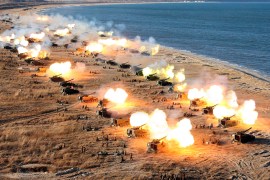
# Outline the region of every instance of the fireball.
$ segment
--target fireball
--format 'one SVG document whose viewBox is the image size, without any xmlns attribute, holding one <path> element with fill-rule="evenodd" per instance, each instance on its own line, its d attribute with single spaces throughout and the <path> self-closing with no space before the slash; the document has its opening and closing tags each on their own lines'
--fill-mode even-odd
<svg viewBox="0 0 270 180">
<path fill-rule="evenodd" d="M 147 67 L 143 69 L 143 76 L 145 76 L 145 77 L 151 74 L 157 73 L 160 76 L 167 78 L 172 78 L 170 79 L 174 78 L 174 74 L 173 69 L 174 71 L 174 66 L 172 65 L 167 65 L 166 67 L 160 68 L 155 68 Z"/>
<path fill-rule="evenodd" d="M 8 44 L 11 40 L 15 39 L 15 34 L 10 35 L 12 36 L 7 36 L 1 37 L 0 35 L 0 41 L 4 42 L 8 42 Z"/>
<path fill-rule="evenodd" d="M 247 100 L 247 102 L 246 100 L 241 108 L 240 108 L 238 113 L 240 117 L 243 121 L 244 124 L 252 125 L 255 124 L 256 121 L 258 116 L 258 112 L 256 110 L 255 112 L 256 105 L 254 100 Z"/>
<path fill-rule="evenodd" d="M 65 36 L 70 33 L 70 30 L 67 28 L 63 29 L 59 29 L 54 32 L 54 35 L 61 36 L 61 37 Z"/>
<path fill-rule="evenodd" d="M 187 147 L 193 144 L 194 144 L 194 138 L 190 131 L 192 128 L 192 127 L 191 123 L 189 119 L 186 118 L 178 122 L 176 128 L 170 131 L 167 137 L 167 140 L 174 140 L 178 142 L 180 147 Z"/>
<path fill-rule="evenodd" d="M 48 57 L 49 57 L 49 53 L 47 51 L 43 50 L 41 50 L 38 55 L 39 60 L 40 59 L 44 59 Z"/>
<path fill-rule="evenodd" d="M 235 92 L 233 91 L 229 91 L 226 96 L 225 99 L 226 99 L 226 103 L 227 103 L 229 107 L 233 108 L 237 108 L 238 106 L 237 97 Z"/>
<path fill-rule="evenodd" d="M 18 54 L 28 53 L 28 50 L 24 47 L 20 46 L 17 48 Z"/>
<path fill-rule="evenodd" d="M 49 69 L 55 74 L 62 74 L 63 76 L 69 73 L 71 69 L 71 64 L 68 60 L 67 62 L 59 63 L 55 63 L 51 65 Z"/>
<path fill-rule="evenodd" d="M 71 31 L 75 26 L 75 24 L 68 24 L 67 26 Z"/>
<path fill-rule="evenodd" d="M 130 122 L 131 126 L 136 127 L 141 126 L 147 123 L 148 122 L 150 118 L 148 114 L 144 112 L 135 112 L 137 113 L 133 113 L 130 118 Z"/>
<path fill-rule="evenodd" d="M 127 40 L 125 39 L 115 39 L 117 40 L 110 38 L 106 39 L 101 39 L 97 41 L 99 42 L 97 43 L 102 44 L 106 46 L 113 46 L 113 45 L 122 47 L 126 47 L 127 43 Z"/>
<path fill-rule="evenodd" d="M 25 47 L 28 46 L 29 42 L 26 40 L 24 36 L 21 37 L 14 40 L 14 42 L 15 45 L 20 45 Z"/>
<path fill-rule="evenodd" d="M 41 50 L 41 46 L 42 45 L 38 44 L 36 46 L 28 51 L 29 56 L 32 57 L 38 57 Z"/>
<path fill-rule="evenodd" d="M 223 96 L 223 90 L 221 86 L 213 85 L 206 91 L 206 97 L 205 95 L 206 102 L 210 105 L 215 105 L 221 103 L 221 101 L 222 101 L 224 97 Z"/>
<path fill-rule="evenodd" d="M 98 43 L 92 42 L 94 43 L 90 43 L 87 47 L 86 45 L 86 49 L 85 47 L 86 51 L 88 51 L 92 53 L 93 52 L 97 53 L 101 53 L 103 50 L 103 45 Z"/>
<path fill-rule="evenodd" d="M 111 88 L 105 93 L 104 97 L 105 99 L 109 99 L 108 100 L 117 104 L 124 104 L 128 96 L 128 95 L 125 90 L 124 90 L 120 88 L 118 88 L 115 90 Z"/>
<path fill-rule="evenodd" d="M 49 19 L 49 17 L 47 16 L 38 16 L 37 19 L 39 21 L 48 21 Z"/>
<path fill-rule="evenodd" d="M 159 51 L 160 46 L 158 45 L 152 48 L 151 49 L 151 54 L 152 56 L 156 55 Z"/>
<path fill-rule="evenodd" d="M 219 105 L 215 107 L 213 111 L 214 116 L 218 119 L 221 119 L 227 117 L 233 116 L 236 112 L 234 109 L 225 107 L 226 106 L 223 106 Z"/>
<path fill-rule="evenodd" d="M 164 111 L 157 109 L 155 109 L 153 113 L 150 116 L 150 120 L 148 122 L 148 126 L 150 133 L 152 139 L 159 139 L 164 137 L 168 135 L 169 129 L 166 119 L 166 115 Z"/>
<path fill-rule="evenodd" d="M 31 38 L 37 40 L 41 40 L 45 37 L 45 33 L 43 32 L 39 33 L 36 33 L 30 34 L 29 38 Z"/>
<path fill-rule="evenodd" d="M 150 75 L 151 74 L 155 73 L 154 72 L 154 70 L 149 67 L 147 67 L 143 69 L 143 74 L 145 77 Z"/>
<path fill-rule="evenodd" d="M 186 80 L 185 79 L 184 69 L 181 70 L 181 71 L 176 74 L 176 78 L 178 82 L 182 82 Z"/>
<path fill-rule="evenodd" d="M 191 100 L 199 99 L 205 96 L 205 93 L 203 89 L 200 90 L 196 88 L 192 88 L 194 89 L 190 89 L 188 92 L 188 99 Z"/>
<path fill-rule="evenodd" d="M 173 90 L 175 90 L 180 92 L 184 92 L 185 88 L 186 90 L 187 84 L 188 83 L 182 83 L 184 84 L 179 84 L 175 86 L 177 88 Z"/>
</svg>

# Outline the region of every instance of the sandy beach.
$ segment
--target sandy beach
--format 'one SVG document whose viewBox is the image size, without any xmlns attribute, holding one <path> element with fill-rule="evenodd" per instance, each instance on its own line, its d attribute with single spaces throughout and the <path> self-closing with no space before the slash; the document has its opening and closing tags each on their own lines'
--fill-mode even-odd
<svg viewBox="0 0 270 180">
<path fill-rule="evenodd" d="M 241 123 L 229 128 L 194 128 L 200 125 L 217 124 L 217 119 L 211 115 L 202 115 L 201 111 L 195 113 L 189 109 L 189 99 L 175 99 L 177 92 L 168 94 L 168 87 L 158 86 L 155 81 L 148 81 L 143 77 L 135 76 L 129 69 L 119 70 L 119 68 L 96 61 L 96 57 L 86 57 L 74 54 L 75 49 L 59 46 L 50 48 L 50 58 L 46 60 L 39 60 L 47 69 L 52 63 L 70 61 L 73 67 L 79 62 L 85 64 L 85 71 L 76 74 L 75 82 L 82 85 L 81 92 L 98 92 L 109 87 L 121 87 L 128 92 L 127 106 L 112 110 L 128 114 L 138 111 L 145 111 L 150 112 L 157 108 L 165 111 L 169 118 L 180 119 L 184 117 L 184 113 L 191 113 L 195 116 L 190 117 L 192 128 L 191 132 L 194 138 L 194 145 L 184 148 L 176 146 L 166 147 L 157 153 L 146 153 L 146 145 L 150 137 L 140 138 L 127 138 L 126 131 L 130 126 L 119 127 L 110 125 L 110 118 L 96 117 L 97 103 L 83 103 L 78 101 L 78 95 L 65 96 L 61 94 L 61 89 L 57 83 L 51 82 L 48 76 L 42 72 L 20 72 L 17 67 L 26 66 L 32 68 L 38 67 L 27 63 L 19 58 L 18 54 L 6 49 L 0 48 L 0 75 L 1 79 L 0 96 L 0 155 L 0 179 L 70 179 L 74 178 L 83 179 L 174 179 L 236 179 L 269 179 L 270 169 L 270 84 L 269 80 L 260 76 L 238 68 L 194 54 L 166 47 L 160 47 L 159 53 L 149 58 L 154 62 L 162 59 L 177 69 L 185 69 L 186 82 L 189 89 L 196 87 L 200 84 L 205 86 L 217 83 L 236 93 L 240 104 L 246 100 L 253 99 L 256 103 L 256 110 L 259 114 L 255 125 L 248 125 Z M 248 144 L 231 143 L 231 134 L 247 129 L 252 126 L 250 133 L 256 136 L 256 140 Z M 6 14 L 18 16 L 33 14 L 45 8 L 55 7 L 56 5 L 45 5 L 27 9 L 10 9 L 1 11 L 1 15 Z M 127 61 L 131 58 L 137 57 L 123 50 L 119 50 L 109 57 L 105 55 L 101 57 L 107 60 L 120 56 Z M 0 34 L 17 23 L 13 18 L 10 22 L 0 21 L 1 26 Z M 97 156 L 100 151 L 112 153 L 117 151 L 126 153 L 119 155 Z M 77 168 L 72 172 L 61 175 L 56 174 L 71 168 Z M 219 140 L 219 144 L 211 143 L 213 138 Z M 57 103 L 58 100 L 69 103 L 64 105 Z M 88 131 L 84 129 L 89 126 L 95 129 Z M 173 110 L 167 107 L 176 103 Z M 87 120 L 77 117 L 87 115 Z M 126 62 L 118 58 L 118 63 Z M 146 66 L 142 59 L 142 67 Z M 161 101 L 165 96 L 166 102 Z M 103 98 L 97 95 L 97 99 Z M 81 108 L 87 105 L 88 108 Z M 104 140 L 105 135 L 108 139 Z"/>
</svg>

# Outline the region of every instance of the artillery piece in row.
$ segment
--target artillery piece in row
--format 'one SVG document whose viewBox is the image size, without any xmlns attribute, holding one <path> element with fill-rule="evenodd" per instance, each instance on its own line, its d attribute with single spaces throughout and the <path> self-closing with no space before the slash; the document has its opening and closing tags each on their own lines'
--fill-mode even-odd
<svg viewBox="0 0 270 180">
<path fill-rule="evenodd" d="M 247 143 L 255 140 L 255 136 L 251 134 L 247 134 L 248 131 L 252 129 L 251 127 L 246 130 L 237 132 L 232 135 L 232 143 L 235 142 L 243 143 Z"/>
</svg>

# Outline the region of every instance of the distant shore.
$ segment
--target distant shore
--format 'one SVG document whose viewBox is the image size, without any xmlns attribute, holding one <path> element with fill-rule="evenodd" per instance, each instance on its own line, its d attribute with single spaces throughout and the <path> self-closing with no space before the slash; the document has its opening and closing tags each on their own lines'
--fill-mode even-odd
<svg viewBox="0 0 270 180">
<path fill-rule="evenodd" d="M 60 7 L 79 6 L 89 6 L 106 5 L 127 4 L 136 4 L 140 3 L 141 4 L 162 3 L 185 3 L 184 1 L 168 2 L 158 2 L 160 1 L 144 2 L 139 1 L 137 2 L 109 2 L 105 3 L 103 2 L 98 3 L 94 2 L 84 2 L 86 3 L 81 2 L 77 4 L 73 3 L 60 3 L 54 2 L 46 4 L 42 3 L 37 4 L 30 6 L 26 3 L 24 3 L 24 6 L 20 7 L 20 5 L 10 7 L 10 9 L 6 9 L 2 11 L 2 14 L 7 13 L 34 13 L 38 14 L 40 11 L 51 8 L 58 8 L 60 4 L 62 6 Z M 241 67 L 240 66 L 236 64 L 232 64 L 226 61 L 221 60 L 206 56 L 200 54 L 196 54 L 192 52 L 189 52 L 185 50 L 177 49 L 169 47 L 163 46 L 163 48 L 168 49 L 170 49 L 174 51 L 178 51 L 186 56 L 191 56 L 194 58 L 202 60 L 205 63 L 209 63 L 216 66 L 223 66 L 230 69 L 230 68 L 245 74 L 253 77 L 257 79 L 265 82 L 270 83 L 270 78 L 266 75 L 261 74 L 247 68 Z M 0 6 L 0 11 L 1 9 L 1 4 Z M 210 2 L 208 3 L 212 3 L 214 2 Z"/>
</svg>

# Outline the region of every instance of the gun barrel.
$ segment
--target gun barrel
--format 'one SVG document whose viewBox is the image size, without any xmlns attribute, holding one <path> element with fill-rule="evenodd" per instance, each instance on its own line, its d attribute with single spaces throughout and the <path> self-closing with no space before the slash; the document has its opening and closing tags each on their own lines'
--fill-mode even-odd
<svg viewBox="0 0 270 180">
<path fill-rule="evenodd" d="M 229 117 L 230 118 L 231 118 L 235 116 L 235 114 Z"/>
<path fill-rule="evenodd" d="M 168 136 L 165 136 L 159 139 L 157 140 L 160 141 L 166 138 Z"/>
<path fill-rule="evenodd" d="M 250 130 L 251 129 L 253 128 L 251 127 L 246 130 L 242 131 L 242 133 L 244 133 Z"/>
<path fill-rule="evenodd" d="M 157 74 L 158 73 L 153 73 L 155 74 L 151 74 L 148 76 L 153 76 Z"/>
<path fill-rule="evenodd" d="M 95 93 L 97 92 L 93 92 L 88 95 L 96 94 Z"/>
<path fill-rule="evenodd" d="M 75 79 L 71 79 L 64 82 L 69 82 Z"/>
</svg>

